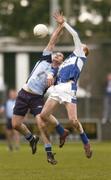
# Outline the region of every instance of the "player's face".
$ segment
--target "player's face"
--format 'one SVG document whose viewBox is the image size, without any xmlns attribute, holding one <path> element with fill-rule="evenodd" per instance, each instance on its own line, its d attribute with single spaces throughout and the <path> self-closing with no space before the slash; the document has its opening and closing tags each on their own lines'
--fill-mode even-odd
<svg viewBox="0 0 111 180">
<path fill-rule="evenodd" d="M 62 53 L 58 52 L 58 53 L 53 54 L 52 61 L 52 65 L 53 67 L 57 67 L 61 65 L 64 59 L 64 55 Z"/>
<path fill-rule="evenodd" d="M 17 94 L 15 90 L 10 90 L 9 93 L 9 98 L 14 99 L 16 99 Z"/>
<path fill-rule="evenodd" d="M 110 81 L 111 81 L 111 74 L 110 72 L 107 76 L 107 80 Z"/>
</svg>

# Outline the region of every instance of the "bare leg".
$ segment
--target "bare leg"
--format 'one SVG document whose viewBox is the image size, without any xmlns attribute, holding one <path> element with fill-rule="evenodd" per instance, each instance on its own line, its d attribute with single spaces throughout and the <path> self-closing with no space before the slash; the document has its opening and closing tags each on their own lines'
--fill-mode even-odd
<svg viewBox="0 0 111 180">
<path fill-rule="evenodd" d="M 27 134 L 31 133 L 29 129 L 27 128 L 25 124 L 23 124 L 24 118 L 24 116 L 14 115 L 13 116 L 12 121 L 12 125 L 15 130 L 19 131 L 22 135 L 26 136 Z"/>
<path fill-rule="evenodd" d="M 67 110 L 69 120 L 73 127 L 73 128 L 77 130 L 77 132 L 82 133 L 84 132 L 83 128 L 77 117 L 77 105 L 72 103 L 66 103 L 65 106 Z"/>
<path fill-rule="evenodd" d="M 43 108 L 41 113 L 40 114 L 41 118 L 45 120 L 44 121 L 49 118 L 49 117 L 53 112 L 55 108 L 58 104 L 58 101 L 54 100 L 49 98 L 49 100 L 48 98 Z"/>
<path fill-rule="evenodd" d="M 18 131 L 14 130 L 13 131 L 13 137 L 15 149 L 18 150 L 20 145 L 20 136 Z"/>
<path fill-rule="evenodd" d="M 38 124 L 39 129 L 42 137 L 44 139 L 42 139 L 45 145 L 49 140 L 48 138 L 47 140 L 47 134 L 45 129 L 46 123 L 46 122 L 50 122 L 50 123 L 54 125 L 52 126 L 56 127 L 56 130 L 57 132 L 60 136 L 60 142 L 59 147 L 62 147 L 64 145 L 66 137 L 68 136 L 69 132 L 69 131 L 65 129 L 64 131 L 64 129 L 59 123 L 57 119 L 52 115 L 51 116 L 51 112 L 52 114 L 55 108 L 58 104 L 58 101 L 52 99 L 48 99 L 45 104 L 43 109 L 39 117 Z M 43 123 L 40 121 L 44 121 Z"/>
<path fill-rule="evenodd" d="M 10 151 L 14 150 L 13 149 L 13 130 L 9 129 L 6 129 L 6 134 L 8 146 Z"/>
<path fill-rule="evenodd" d="M 70 103 L 66 103 L 65 106 L 67 110 L 68 114 L 69 120 L 71 123 L 74 129 L 75 129 L 79 132 L 80 136 L 81 139 L 84 145 L 85 153 L 87 158 L 91 158 L 92 156 L 92 149 L 91 151 L 89 140 L 83 129 L 82 125 L 81 124 L 77 118 L 77 108 L 76 104 Z"/>
<path fill-rule="evenodd" d="M 41 119 L 40 115 L 37 115 L 36 118 L 37 125 L 39 129 L 41 137 L 42 140 L 44 144 L 51 144 L 50 141 L 47 130 L 46 122 L 45 122 Z"/>
<path fill-rule="evenodd" d="M 54 158 L 54 154 L 52 152 L 52 147 L 47 131 L 46 127 L 47 129 L 46 123 L 47 123 L 51 113 L 52 113 L 55 107 L 58 103 L 58 102 L 52 99 L 48 99 L 45 104 L 43 109 L 40 115 L 36 116 L 37 123 L 41 136 L 43 142 L 45 147 L 45 149 L 47 156 L 47 161 L 52 164 L 56 164 L 57 162 Z"/>
<path fill-rule="evenodd" d="M 42 140 L 44 144 L 49 144 L 50 142 L 49 137 L 47 131 L 47 127 L 46 123 L 50 120 L 50 115 L 53 111 L 55 107 L 58 103 L 57 101 L 50 99 L 48 99 L 45 104 L 40 115 L 37 115 L 36 118 L 37 123 L 41 136 Z M 55 119 L 53 119 L 52 122 L 55 123 Z"/>
<path fill-rule="evenodd" d="M 36 147 L 38 140 L 39 142 L 39 137 L 33 136 L 32 134 L 25 124 L 23 124 L 24 118 L 24 116 L 13 115 L 12 121 L 12 125 L 14 129 L 18 131 L 23 135 L 24 135 L 26 139 L 30 142 L 30 145 L 32 150 L 32 154 L 35 154 L 36 152 Z"/>
</svg>

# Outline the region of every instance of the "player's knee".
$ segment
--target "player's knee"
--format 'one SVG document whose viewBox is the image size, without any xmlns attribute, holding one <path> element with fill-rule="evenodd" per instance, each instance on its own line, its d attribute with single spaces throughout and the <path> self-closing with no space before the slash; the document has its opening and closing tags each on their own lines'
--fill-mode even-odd
<svg viewBox="0 0 111 180">
<path fill-rule="evenodd" d="M 38 115 L 36 119 L 37 125 L 39 129 L 43 129 L 45 127 L 45 123 L 40 117 L 40 115 Z"/>
<path fill-rule="evenodd" d="M 70 117 L 69 122 L 72 126 L 73 124 L 73 119 L 71 118 Z"/>
<path fill-rule="evenodd" d="M 42 120 L 38 119 L 37 120 L 37 124 L 39 129 L 45 128 L 44 127 L 44 122 Z"/>
<path fill-rule="evenodd" d="M 79 122 L 76 118 L 76 120 L 74 120 L 73 125 L 76 130 L 79 130 L 80 126 L 79 128 Z"/>
<path fill-rule="evenodd" d="M 73 124 L 75 127 L 78 126 L 78 120 L 75 120 L 74 119 Z"/>
<path fill-rule="evenodd" d="M 73 125 L 74 125 L 75 121 L 76 123 L 76 118 L 74 117 L 70 117 L 69 120 L 70 124 Z"/>
<path fill-rule="evenodd" d="M 12 120 L 12 125 L 13 129 L 14 129 L 18 130 L 19 129 L 19 125 L 18 122 L 17 122 L 14 120 Z"/>
<path fill-rule="evenodd" d="M 73 118 L 69 119 L 70 123 L 74 128 L 78 129 L 79 123 L 77 119 Z"/>
<path fill-rule="evenodd" d="M 40 116 L 43 120 L 48 118 L 48 114 L 43 111 L 44 112 L 41 112 Z"/>
</svg>

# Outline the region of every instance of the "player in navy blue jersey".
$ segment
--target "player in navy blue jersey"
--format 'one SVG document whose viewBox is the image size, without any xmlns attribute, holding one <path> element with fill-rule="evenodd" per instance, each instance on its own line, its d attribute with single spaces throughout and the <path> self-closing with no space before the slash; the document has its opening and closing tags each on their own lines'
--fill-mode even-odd
<svg viewBox="0 0 111 180">
<path fill-rule="evenodd" d="M 78 131 L 80 135 L 82 141 L 84 145 L 85 153 L 87 158 L 91 158 L 92 154 L 92 150 L 91 149 L 89 140 L 83 129 L 83 128 L 77 116 L 77 97 L 76 99 L 77 84 L 79 77 L 84 66 L 87 61 L 88 49 L 86 45 L 82 44 L 80 39 L 77 33 L 69 24 L 65 22 L 63 16 L 60 14 L 56 14 L 55 18 L 58 23 L 63 24 L 63 25 L 68 31 L 72 36 L 75 45 L 74 50 L 64 61 L 60 66 L 58 71 L 57 78 L 57 85 L 53 86 L 51 86 L 48 90 L 49 96 L 40 115 L 39 126 L 41 130 L 41 133 L 45 135 L 44 129 L 42 127 L 42 122 L 46 123 L 45 122 L 47 118 L 47 121 L 51 118 L 53 111 L 55 107 L 58 103 L 62 103 L 64 104 L 67 111 L 69 120 L 72 125 L 72 127 Z M 54 74 L 52 73 L 49 77 L 53 79 Z"/>
<path fill-rule="evenodd" d="M 36 146 L 39 139 L 40 138 L 32 134 L 25 124 L 23 123 L 26 113 L 27 113 L 29 109 L 31 114 L 32 113 L 36 119 L 37 120 L 38 119 L 38 115 L 41 111 L 43 107 L 44 103 L 44 94 L 46 90 L 52 83 L 48 75 L 49 73 L 50 72 L 55 74 L 58 66 L 63 62 L 64 57 L 62 53 L 60 53 L 60 52 L 53 55 L 52 54 L 56 41 L 60 33 L 63 28 L 63 25 L 58 24 L 57 28 L 55 30 L 52 35 L 48 44 L 46 48 L 44 49 L 42 57 L 37 62 L 29 77 L 27 81 L 19 92 L 17 97 L 16 102 L 14 109 L 14 112 L 12 120 L 12 124 L 14 129 L 18 130 L 21 134 L 25 136 L 25 137 L 29 142 L 32 149 L 32 154 L 35 154 L 36 150 Z M 56 129 L 60 136 L 61 137 L 64 133 L 65 131 L 56 119 L 52 119 L 52 123 L 55 123 Z M 47 145 L 46 144 L 45 149 L 47 153 L 48 149 Z"/>
</svg>

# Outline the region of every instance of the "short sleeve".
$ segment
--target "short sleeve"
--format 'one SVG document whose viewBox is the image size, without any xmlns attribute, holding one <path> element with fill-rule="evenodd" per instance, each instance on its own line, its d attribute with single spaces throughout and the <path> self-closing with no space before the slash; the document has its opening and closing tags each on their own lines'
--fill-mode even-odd
<svg viewBox="0 0 111 180">
<path fill-rule="evenodd" d="M 42 56 L 43 54 L 43 56 L 52 55 L 52 51 L 48 51 L 44 49 Z"/>
</svg>

